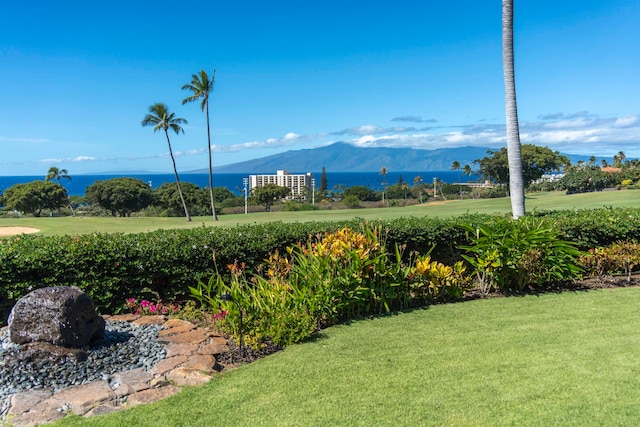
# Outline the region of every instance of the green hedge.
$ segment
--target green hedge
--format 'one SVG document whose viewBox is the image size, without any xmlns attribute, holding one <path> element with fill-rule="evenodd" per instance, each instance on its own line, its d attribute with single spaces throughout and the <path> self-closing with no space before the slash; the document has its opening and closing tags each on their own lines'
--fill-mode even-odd
<svg viewBox="0 0 640 427">
<path fill-rule="evenodd" d="M 0 241 L 0 324 L 5 320 L 9 310 L 16 300 L 33 289 L 49 286 L 78 286 L 90 295 L 100 312 L 115 313 L 122 308 L 127 298 L 142 295 L 146 288 L 156 292 L 165 300 L 179 299 L 187 295 L 189 286 L 193 286 L 199 278 L 210 276 L 217 268 L 222 273 L 236 260 L 253 269 L 277 248 L 282 254 L 288 246 L 325 232 L 333 232 L 345 226 L 357 229 L 363 220 L 355 219 L 343 222 L 274 223 L 223 228 L 202 227 L 184 230 L 162 230 L 137 234 L 100 234 L 53 236 L 24 235 Z M 447 263 L 460 259 L 458 245 L 467 244 L 465 233 L 456 225 L 460 223 L 489 223 L 494 217 L 483 215 L 469 215 L 452 219 L 402 218 L 380 222 L 388 234 L 386 245 L 391 250 L 395 244 L 404 245 L 406 255 L 412 252 L 426 253 L 432 249 L 432 259 Z M 640 209 L 601 209 L 586 211 L 563 211 L 541 214 L 552 218 L 566 234 L 566 239 L 577 242 L 581 249 L 607 245 L 618 240 L 640 240 Z M 212 260 L 215 251 L 216 265 Z"/>
</svg>

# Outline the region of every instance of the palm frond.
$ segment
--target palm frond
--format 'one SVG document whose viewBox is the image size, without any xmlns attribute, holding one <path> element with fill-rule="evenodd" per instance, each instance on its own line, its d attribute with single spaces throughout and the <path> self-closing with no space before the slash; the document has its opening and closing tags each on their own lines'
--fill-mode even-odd
<svg viewBox="0 0 640 427">
<path fill-rule="evenodd" d="M 159 102 L 149 107 L 149 112 L 141 122 L 141 126 L 154 126 L 154 132 L 161 130 L 165 130 L 171 127 L 176 133 L 185 131 L 179 125 L 189 123 L 184 119 L 175 117 L 175 113 L 169 111 L 167 105 Z"/>
</svg>

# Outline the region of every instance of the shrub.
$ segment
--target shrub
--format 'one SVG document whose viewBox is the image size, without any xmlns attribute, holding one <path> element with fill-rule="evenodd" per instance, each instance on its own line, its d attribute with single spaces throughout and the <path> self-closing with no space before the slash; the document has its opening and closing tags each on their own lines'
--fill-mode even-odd
<svg viewBox="0 0 640 427">
<path fill-rule="evenodd" d="M 555 283 L 578 277 L 581 271 L 577 264 L 577 259 L 581 254 L 572 243 L 561 239 L 561 233 L 545 220 L 532 217 L 524 217 L 517 220 L 504 219 L 492 225 L 460 226 L 470 234 L 473 243 L 459 247 L 468 253 L 461 256 L 474 267 L 480 290 L 486 292 L 494 287 L 502 291 L 509 290 L 522 291 L 528 288 L 539 288 L 542 284 Z"/>
<path fill-rule="evenodd" d="M 471 280 L 466 274 L 466 269 L 461 261 L 457 262 L 451 267 L 436 261 L 432 261 L 430 255 L 417 258 L 414 265 L 411 269 L 411 275 L 410 288 L 412 295 L 425 301 L 446 301 L 462 297 L 465 292 L 471 287 Z"/>
<path fill-rule="evenodd" d="M 284 203 L 283 210 L 286 211 L 308 211 L 317 210 L 320 208 L 319 207 L 313 204 L 307 203 L 302 203 L 294 201 L 289 200 Z"/>
<path fill-rule="evenodd" d="M 348 221 L 291 223 L 276 222 L 224 228 L 212 227 L 166 230 L 135 234 L 109 233 L 57 236 L 23 235 L 0 240 L 0 322 L 5 320 L 9 310 L 16 300 L 33 289 L 49 286 L 78 286 L 90 295 L 99 311 L 110 314 L 119 313 L 129 297 L 141 298 L 144 287 L 153 290 L 165 301 L 180 301 L 187 296 L 189 286 L 195 286 L 198 279 L 210 277 L 215 271 L 213 252 L 219 265 L 233 264 L 236 259 L 245 262 L 248 270 L 256 269 L 274 250 L 286 254 L 286 248 L 326 232 L 332 233 L 344 227 L 362 231 L 363 220 L 356 218 Z M 410 263 L 411 254 L 430 254 L 432 260 L 451 266 L 462 259 L 460 246 L 469 246 L 477 226 L 493 227 L 507 218 L 493 215 L 466 215 L 461 217 L 445 219 L 408 217 L 369 223 L 369 227 L 380 227 L 384 232 L 383 244 L 388 258 L 395 260 L 397 247 L 402 249 L 398 253 L 405 267 Z M 623 240 L 640 240 L 640 209 L 604 208 L 595 210 L 563 211 L 535 213 L 533 217 L 542 218 L 558 232 L 559 239 L 573 242 L 579 250 L 585 251 L 595 247 L 604 247 Z M 465 231 L 459 223 L 470 224 L 474 232 Z M 387 268 L 400 269 L 394 260 Z M 228 280 L 229 272 L 223 270 L 222 275 Z M 536 254 L 530 252 L 529 258 L 534 259 Z"/>
<path fill-rule="evenodd" d="M 342 202 L 347 208 L 352 209 L 360 208 L 361 207 L 360 203 L 360 199 L 355 195 L 347 195 L 342 198 Z"/>
<path fill-rule="evenodd" d="M 631 279 L 631 274 L 635 267 L 640 265 L 640 245 L 636 242 L 619 241 L 607 247 L 594 248 L 580 258 L 580 263 L 587 272 L 592 275 L 601 277 L 607 274 L 623 273 L 629 282 Z"/>
<path fill-rule="evenodd" d="M 360 232 L 345 227 L 335 232 L 320 234 L 306 244 L 295 245 L 288 248 L 285 255 L 275 252 L 249 277 L 245 276 L 246 265 L 235 263 L 228 266 L 231 276 L 227 281 L 218 272 L 206 283 L 200 280 L 197 287 L 190 288 L 192 295 L 198 300 L 216 310 L 223 308 L 229 312 L 221 326 L 237 337 L 240 333 L 240 309 L 244 320 L 242 331 L 250 344 L 257 345 L 269 339 L 278 345 L 287 345 L 305 338 L 313 333 L 320 324 L 325 325 L 367 314 L 386 312 L 393 308 L 405 306 L 409 302 L 406 279 L 410 270 L 403 265 L 401 252 L 398 248 L 393 256 L 389 257 L 383 242 L 381 228 L 366 224 Z M 219 300 L 222 293 L 231 295 L 234 303 L 230 304 Z"/>
</svg>

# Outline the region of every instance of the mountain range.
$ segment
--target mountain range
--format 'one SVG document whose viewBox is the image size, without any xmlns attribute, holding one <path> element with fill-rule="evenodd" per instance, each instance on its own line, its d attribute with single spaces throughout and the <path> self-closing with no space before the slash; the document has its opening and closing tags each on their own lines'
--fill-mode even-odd
<svg viewBox="0 0 640 427">
<path fill-rule="evenodd" d="M 395 171 L 438 171 L 451 170 L 451 166 L 454 161 L 458 161 L 463 168 L 465 164 L 473 165 L 474 160 L 487 156 L 487 150 L 497 150 L 496 148 L 478 147 L 469 146 L 465 147 L 433 149 L 435 150 L 406 148 L 372 147 L 367 148 L 359 147 L 343 142 L 337 142 L 326 146 L 310 149 L 293 150 L 261 158 L 244 161 L 214 168 L 216 173 L 244 173 L 257 174 L 266 173 L 271 174 L 278 170 L 287 170 L 293 173 L 299 173 L 312 171 L 317 172 L 324 168 L 336 172 L 367 172 L 378 171 L 383 167 Z M 587 161 L 589 156 L 565 154 L 574 163 L 580 160 Z M 190 171 L 190 173 L 208 173 L 207 169 Z"/>
</svg>

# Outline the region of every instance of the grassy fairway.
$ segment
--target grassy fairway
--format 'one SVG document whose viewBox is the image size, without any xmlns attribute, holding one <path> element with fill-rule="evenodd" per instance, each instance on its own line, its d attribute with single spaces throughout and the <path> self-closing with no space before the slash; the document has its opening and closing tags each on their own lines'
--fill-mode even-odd
<svg viewBox="0 0 640 427">
<path fill-rule="evenodd" d="M 218 222 L 213 222 L 210 217 L 195 217 L 191 223 L 187 223 L 183 218 L 95 218 L 91 217 L 31 218 L 0 218 L 0 226 L 22 226 L 39 228 L 42 235 L 65 234 L 83 234 L 97 232 L 121 232 L 128 233 L 141 232 L 164 228 L 183 228 L 205 226 L 230 226 L 277 221 L 287 222 L 320 221 L 335 221 L 355 218 L 372 219 L 388 219 L 411 216 L 418 217 L 448 217 L 471 213 L 507 213 L 511 210 L 509 198 L 454 201 L 432 202 L 417 206 L 367 209 L 307 211 L 295 212 L 279 212 L 221 215 Z M 640 207 L 640 191 L 627 190 L 567 195 L 563 192 L 538 193 L 528 194 L 526 200 L 527 210 L 585 209 L 607 207 Z"/>
<path fill-rule="evenodd" d="M 640 331 L 636 325 L 640 306 L 640 288 L 621 289 L 494 299 L 434 306 L 427 309 L 356 322 L 328 329 L 313 341 L 294 346 L 257 362 L 219 376 L 206 385 L 188 389 L 167 400 L 103 417 L 65 419 L 59 425 L 124 426 L 199 426 L 222 425 L 257 426 L 286 425 L 403 425 L 460 425 L 464 426 L 523 425 L 636 425 L 640 417 L 640 357 Z"/>
</svg>

